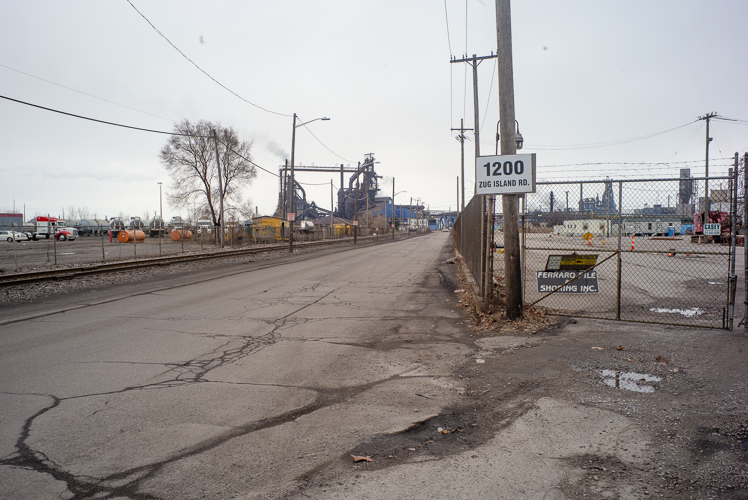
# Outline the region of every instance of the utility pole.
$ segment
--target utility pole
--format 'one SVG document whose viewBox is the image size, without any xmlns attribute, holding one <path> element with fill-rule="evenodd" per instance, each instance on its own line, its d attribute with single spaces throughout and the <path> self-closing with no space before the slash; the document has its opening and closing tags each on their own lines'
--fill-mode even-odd
<svg viewBox="0 0 748 500">
<path fill-rule="evenodd" d="M 492 271 L 493 265 L 491 253 L 491 243 L 493 239 L 493 226 L 494 196 L 490 195 L 483 198 L 483 205 L 481 215 L 482 238 L 481 242 L 483 269 L 483 275 L 481 278 L 484 300 L 489 301 L 492 296 L 493 273 Z M 492 53 L 490 56 L 477 57 L 474 53 L 472 58 L 452 59 L 451 63 L 460 62 L 466 62 L 472 66 L 474 99 L 474 126 L 475 148 L 475 158 L 480 157 L 480 138 L 479 105 L 477 70 L 477 66 L 484 60 L 498 57 Z M 474 189 L 477 190 L 477 183 Z"/>
<path fill-rule="evenodd" d="M 285 167 L 283 171 L 283 176 L 281 180 L 283 201 L 282 208 L 283 206 L 282 217 L 284 219 L 286 219 L 289 208 L 288 198 L 287 194 L 288 186 L 288 158 L 285 161 Z"/>
<path fill-rule="evenodd" d="M 743 199 L 743 228 L 748 227 L 748 153 L 745 153 L 743 157 L 744 194 Z M 748 234 L 744 234 L 744 286 L 746 291 L 748 291 Z M 747 332 L 748 330 L 748 292 L 746 292 L 744 300 L 744 315 L 738 326 L 743 325 Z"/>
<path fill-rule="evenodd" d="M 292 144 L 291 153 L 291 160 L 290 179 L 288 188 L 289 204 L 289 212 L 287 217 L 287 221 L 289 228 L 289 253 L 293 254 L 293 229 L 295 216 L 294 195 L 295 188 L 294 169 L 294 165 L 295 135 L 297 115 L 294 112 L 293 117 Z"/>
<path fill-rule="evenodd" d="M 451 131 L 460 131 L 460 133 L 457 137 L 461 144 L 461 175 L 460 177 L 462 181 L 462 198 L 461 211 L 464 211 L 465 202 L 464 165 L 464 142 L 466 138 L 464 132 L 468 130 L 474 130 L 464 128 L 464 119 L 461 119 L 461 125 L 459 129 L 452 128 Z M 458 212 L 460 210 L 459 187 L 458 188 Z"/>
<path fill-rule="evenodd" d="M 502 155 L 516 155 L 513 73 L 511 27 L 510 0 L 496 0 L 496 18 L 497 30 L 499 105 L 501 134 L 500 141 Z M 503 206 L 504 246 L 507 318 L 513 320 L 522 317 L 523 313 L 518 211 L 518 194 L 502 195 Z"/>
<path fill-rule="evenodd" d="M 220 231 L 220 248 L 223 248 L 224 244 L 224 233 L 223 229 L 224 221 L 224 208 L 223 185 L 221 167 L 219 160 L 218 144 L 216 131 L 213 128 L 212 132 L 214 143 L 216 158 L 218 169 L 219 193 L 220 197 L 219 216 L 220 225 L 219 223 Z M 184 240 L 182 236 L 182 245 Z"/>
<path fill-rule="evenodd" d="M 333 183 L 332 178 L 330 182 L 331 192 L 331 202 L 330 223 L 330 238 L 333 239 L 334 237 L 334 206 L 333 187 Z"/>
<path fill-rule="evenodd" d="M 717 112 L 711 112 L 698 118 L 698 120 L 706 120 L 706 145 L 705 168 L 705 184 L 704 207 L 704 216 L 702 222 L 702 224 L 710 223 L 709 214 L 709 209 L 710 205 L 709 198 L 709 186 L 708 182 L 709 166 L 709 143 L 713 140 L 709 135 L 710 120 L 719 116 Z"/>
<path fill-rule="evenodd" d="M 392 238 L 394 241 L 395 235 L 395 179 L 393 176 L 392 185 L 393 183 L 392 190 L 392 210 L 391 214 L 392 218 L 391 226 L 392 230 Z"/>
<path fill-rule="evenodd" d="M 457 176 L 457 197 L 456 201 L 457 201 L 456 207 L 456 211 L 459 216 L 460 210 L 459 202 L 460 200 L 460 178 L 461 177 Z"/>
</svg>

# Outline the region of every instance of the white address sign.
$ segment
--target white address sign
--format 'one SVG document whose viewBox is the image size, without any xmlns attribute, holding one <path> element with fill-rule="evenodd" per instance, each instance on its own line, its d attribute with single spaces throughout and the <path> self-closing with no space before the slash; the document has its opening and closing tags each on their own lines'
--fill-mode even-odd
<svg viewBox="0 0 748 500">
<path fill-rule="evenodd" d="M 519 155 L 482 156 L 476 157 L 476 195 L 535 193 L 535 186 L 536 154 L 521 154 Z"/>
</svg>

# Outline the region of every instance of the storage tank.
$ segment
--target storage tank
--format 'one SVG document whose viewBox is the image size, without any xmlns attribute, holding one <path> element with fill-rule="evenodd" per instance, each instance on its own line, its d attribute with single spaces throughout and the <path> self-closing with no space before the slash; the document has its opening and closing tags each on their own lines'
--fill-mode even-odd
<svg viewBox="0 0 748 500">
<path fill-rule="evenodd" d="M 140 230 L 123 230 L 118 233 L 117 238 L 120 243 L 124 243 L 131 242 L 137 239 L 137 242 L 141 242 L 145 240 L 145 232 Z"/>
<path fill-rule="evenodd" d="M 178 230 L 176 229 L 171 232 L 171 239 L 174 241 L 179 241 L 182 237 L 183 236 L 185 240 L 187 240 L 191 239 L 192 235 L 191 231 L 186 229 L 184 230 Z"/>
</svg>

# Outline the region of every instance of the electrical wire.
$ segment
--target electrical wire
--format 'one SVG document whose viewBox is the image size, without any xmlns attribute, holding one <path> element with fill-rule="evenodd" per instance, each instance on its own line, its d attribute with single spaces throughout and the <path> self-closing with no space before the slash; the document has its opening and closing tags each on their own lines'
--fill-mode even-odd
<svg viewBox="0 0 748 500">
<path fill-rule="evenodd" d="M 339 155 L 333 151 L 325 144 L 308 128 L 306 123 L 303 124 L 304 127 L 314 138 L 318 142 L 326 149 L 331 153 L 338 158 L 339 158 L 350 163 L 356 163 L 353 161 L 345 158 Z"/>
<path fill-rule="evenodd" d="M 178 121 L 175 120 L 144 111 L 113 101 L 87 93 L 61 84 L 42 78 L 8 66 L 0 63 L 0 66 L 12 71 L 55 85 L 87 96 L 135 111 L 175 123 Z"/>
<path fill-rule="evenodd" d="M 6 96 L 0 95 L 0 98 L 33 107 L 64 115 L 86 120 L 109 125 L 130 129 L 148 132 L 168 135 L 187 136 L 194 136 L 191 134 L 181 134 L 179 133 L 162 131 L 137 127 L 101 120 L 96 119 L 62 111 L 38 105 L 15 99 Z M 196 136 L 197 137 L 207 137 L 205 136 Z"/>
<path fill-rule="evenodd" d="M 246 99 L 230 89 L 217 80 L 194 62 L 175 45 L 159 30 L 134 6 L 130 0 L 126 0 L 137 13 L 165 40 L 188 61 L 200 71 L 221 87 L 243 101 L 263 111 L 273 114 L 281 116 L 291 117 L 291 114 L 285 114 L 265 108 Z"/>
<path fill-rule="evenodd" d="M 492 72 L 492 76 L 491 83 L 489 88 L 489 92 L 486 104 L 486 109 L 484 115 L 483 122 L 481 123 L 480 132 L 481 136 L 483 133 L 483 129 L 487 118 L 489 105 L 492 93 L 493 93 L 493 86 L 494 78 L 497 73 L 496 69 L 497 65 L 498 57 L 494 58 L 494 68 Z"/>
<path fill-rule="evenodd" d="M 696 129 L 692 135 L 688 138 L 686 142 L 684 142 L 682 146 L 672 155 L 670 159 L 671 159 L 676 156 L 679 151 L 697 134 L 702 128 L 703 124 L 698 128 Z"/>
<path fill-rule="evenodd" d="M 445 13 L 446 29 L 448 41 L 448 46 L 450 55 L 452 54 L 451 43 L 449 28 L 448 17 L 447 0 L 444 0 Z"/>
<path fill-rule="evenodd" d="M 466 115 L 467 84 L 467 67 L 468 67 L 467 63 L 464 67 L 463 97 L 463 111 L 462 118 L 464 119 Z M 468 49 L 467 50 L 468 44 L 468 0 L 466 0 L 465 5 L 465 55 L 467 55 Z"/>
<path fill-rule="evenodd" d="M 527 149 L 550 150 L 563 150 L 586 149 L 619 145 L 642 140 L 661 135 L 686 127 L 696 122 L 697 120 L 694 121 L 669 129 L 662 131 L 626 139 L 625 139 L 595 143 L 572 145 L 528 145 Z"/>
<path fill-rule="evenodd" d="M 454 119 L 453 118 L 454 99 L 453 90 L 453 69 L 450 61 L 450 123 L 451 128 Z M 453 53 L 451 46 L 451 41 L 449 29 L 448 17 L 447 0 L 444 0 L 445 14 L 445 19 L 448 42 L 448 47 L 450 56 L 451 58 Z"/>
<path fill-rule="evenodd" d="M 141 131 L 166 135 L 191 137 L 212 138 L 211 136 L 204 136 L 192 134 L 188 134 L 173 132 L 162 131 L 137 127 L 96 119 L 62 111 L 22 101 L 1 95 L 0 98 L 33 107 L 60 114 L 90 121 L 118 127 Z M 230 148 L 222 141 L 217 140 L 222 144 L 231 152 L 244 159 L 257 168 L 277 177 L 279 175 L 268 170 Z"/>
</svg>

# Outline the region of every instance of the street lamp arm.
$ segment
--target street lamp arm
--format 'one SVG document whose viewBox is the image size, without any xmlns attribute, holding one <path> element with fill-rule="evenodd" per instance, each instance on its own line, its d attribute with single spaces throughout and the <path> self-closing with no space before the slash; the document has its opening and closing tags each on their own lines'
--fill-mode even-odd
<svg viewBox="0 0 748 500">
<path fill-rule="evenodd" d="M 312 120 L 295 125 L 296 128 L 300 127 L 317 120 L 328 121 L 331 119 L 327 117 L 320 117 Z"/>
</svg>

